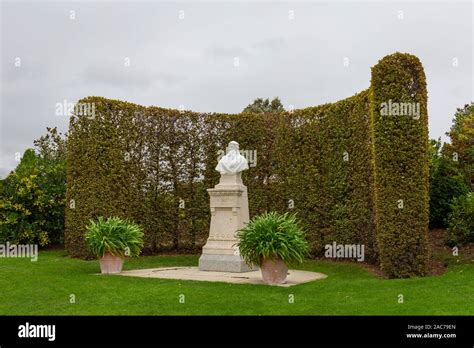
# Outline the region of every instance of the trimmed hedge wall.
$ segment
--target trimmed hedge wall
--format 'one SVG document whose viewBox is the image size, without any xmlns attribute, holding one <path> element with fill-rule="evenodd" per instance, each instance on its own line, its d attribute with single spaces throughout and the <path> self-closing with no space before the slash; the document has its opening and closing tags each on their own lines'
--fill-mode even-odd
<svg viewBox="0 0 474 348">
<path fill-rule="evenodd" d="M 180 111 L 139 105 L 97 97 L 84 98 L 79 103 L 95 103 L 95 117 L 71 116 L 68 144 L 68 178 L 66 222 L 66 248 L 73 257 L 89 257 L 83 238 L 84 228 L 91 217 L 116 215 L 131 218 L 145 229 L 145 252 L 150 254 L 164 251 L 197 252 L 205 242 L 210 228 L 209 199 L 206 189 L 214 186 L 219 181 L 219 173 L 214 170 L 220 153 L 232 139 L 239 142 L 241 150 L 256 151 L 256 165 L 243 173 L 243 179 L 248 188 L 250 216 L 271 210 L 296 212 L 308 231 L 313 256 L 323 256 L 325 244 L 365 244 L 365 260 L 374 263 L 380 261 L 385 271 L 392 276 L 423 274 L 427 250 L 424 243 L 426 235 L 427 148 L 426 88 L 420 76 L 416 74 L 417 100 L 424 100 L 424 114 L 419 123 L 409 123 L 403 119 L 396 121 L 379 117 L 377 105 L 388 97 L 403 100 L 412 86 L 403 87 L 403 81 L 390 93 L 385 91 L 384 74 L 411 79 L 413 69 L 422 73 L 421 65 L 406 64 L 413 56 L 397 54 L 385 58 L 374 68 L 371 88 L 339 102 L 277 114 L 257 114 L 245 113 L 234 115 Z M 405 197 L 404 211 L 394 210 L 390 204 L 394 198 Z M 400 172 L 419 175 L 414 180 L 416 191 L 406 182 L 406 175 L 398 176 Z M 400 168 L 395 160 L 401 157 Z M 408 148 L 414 153 L 404 153 Z"/>
<path fill-rule="evenodd" d="M 428 238 L 429 206 L 429 176 L 427 94 L 425 76 L 422 65 L 417 57 L 411 55 L 397 53 L 384 58 L 372 68 L 371 93 L 371 116 L 373 124 L 373 154 L 375 169 L 375 207 L 378 245 L 380 250 L 380 264 L 382 269 L 391 277 L 406 277 L 414 275 L 422 275 L 426 272 L 429 255 Z M 381 111 L 381 105 L 391 102 L 393 106 L 395 102 L 418 106 L 419 114 L 397 115 L 393 107 L 391 116 Z"/>
</svg>

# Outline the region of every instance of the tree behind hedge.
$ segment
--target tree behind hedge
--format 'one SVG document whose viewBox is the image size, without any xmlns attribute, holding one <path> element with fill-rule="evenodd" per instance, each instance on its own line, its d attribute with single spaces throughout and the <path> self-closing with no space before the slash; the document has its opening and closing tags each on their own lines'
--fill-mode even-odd
<svg viewBox="0 0 474 348">
<path fill-rule="evenodd" d="M 447 157 L 441 149 L 441 141 L 431 140 L 430 182 L 430 218 L 429 225 L 430 229 L 439 228 L 446 228 L 448 225 L 447 219 L 452 210 L 452 203 L 455 198 L 465 194 L 469 191 L 463 176 L 456 163 L 451 157 Z"/>
<path fill-rule="evenodd" d="M 272 100 L 259 98 L 255 99 L 253 103 L 244 108 L 243 113 L 277 113 L 285 111 L 284 107 L 279 98 L 277 96 Z"/>
<path fill-rule="evenodd" d="M 453 124 L 450 130 L 447 134 L 451 139 L 451 143 L 446 143 L 442 150 L 445 156 L 451 159 L 462 175 L 466 184 L 469 188 L 471 192 L 474 191 L 474 103 L 472 101 L 470 104 L 466 104 L 463 108 L 458 108 L 453 119 Z"/>
<path fill-rule="evenodd" d="M 66 177 L 65 141 L 55 128 L 53 129 L 48 128 L 48 133 L 35 142 L 37 150 L 27 149 L 18 165 L 5 179 L 0 181 L 0 244 L 8 242 L 16 244 L 26 244 L 35 243 L 41 246 L 62 243 L 64 236 Z"/>
</svg>

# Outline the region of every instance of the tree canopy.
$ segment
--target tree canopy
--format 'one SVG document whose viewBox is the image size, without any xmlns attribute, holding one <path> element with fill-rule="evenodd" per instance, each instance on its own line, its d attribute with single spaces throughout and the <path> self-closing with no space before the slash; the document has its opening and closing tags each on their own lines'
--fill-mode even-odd
<svg viewBox="0 0 474 348">
<path fill-rule="evenodd" d="M 276 113 L 285 111 L 283 105 L 278 97 L 276 97 L 270 101 L 269 98 L 265 99 L 259 98 L 255 99 L 253 102 L 243 109 L 243 112 L 260 113 Z"/>
</svg>

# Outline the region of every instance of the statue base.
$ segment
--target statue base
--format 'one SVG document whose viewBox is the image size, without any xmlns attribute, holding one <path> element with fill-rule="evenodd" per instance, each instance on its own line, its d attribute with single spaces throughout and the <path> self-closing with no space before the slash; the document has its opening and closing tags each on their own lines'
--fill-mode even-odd
<svg viewBox="0 0 474 348">
<path fill-rule="evenodd" d="M 204 271 L 241 272 L 248 272 L 256 269 L 248 267 L 241 257 L 237 246 L 238 240 L 236 236 L 237 231 L 244 227 L 249 221 L 248 199 L 246 186 L 242 184 L 241 173 L 235 174 L 222 174 L 219 184 L 212 189 L 207 190 L 210 196 L 211 223 L 209 237 L 206 244 L 204 245 L 202 254 L 199 260 L 199 270 Z"/>
<path fill-rule="evenodd" d="M 254 269 L 249 267 L 243 260 L 240 255 L 230 255 L 208 254 L 202 254 L 199 260 L 199 270 L 203 271 L 234 272 L 237 273 L 253 271 Z"/>
</svg>

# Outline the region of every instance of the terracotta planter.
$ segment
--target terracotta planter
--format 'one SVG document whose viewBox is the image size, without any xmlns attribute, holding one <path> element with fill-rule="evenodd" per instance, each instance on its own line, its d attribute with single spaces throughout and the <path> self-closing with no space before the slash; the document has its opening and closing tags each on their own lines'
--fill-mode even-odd
<svg viewBox="0 0 474 348">
<path fill-rule="evenodd" d="M 268 284 L 282 284 L 286 283 L 286 280 L 288 272 L 288 268 L 285 262 L 280 259 L 263 259 L 261 265 L 261 270 L 263 281 Z"/>
<path fill-rule="evenodd" d="M 122 270 L 123 262 L 124 262 L 123 258 L 119 257 L 120 256 L 115 256 L 109 253 L 107 253 L 100 259 L 99 259 L 101 271 L 102 274 L 109 274 L 120 273 Z"/>
</svg>

